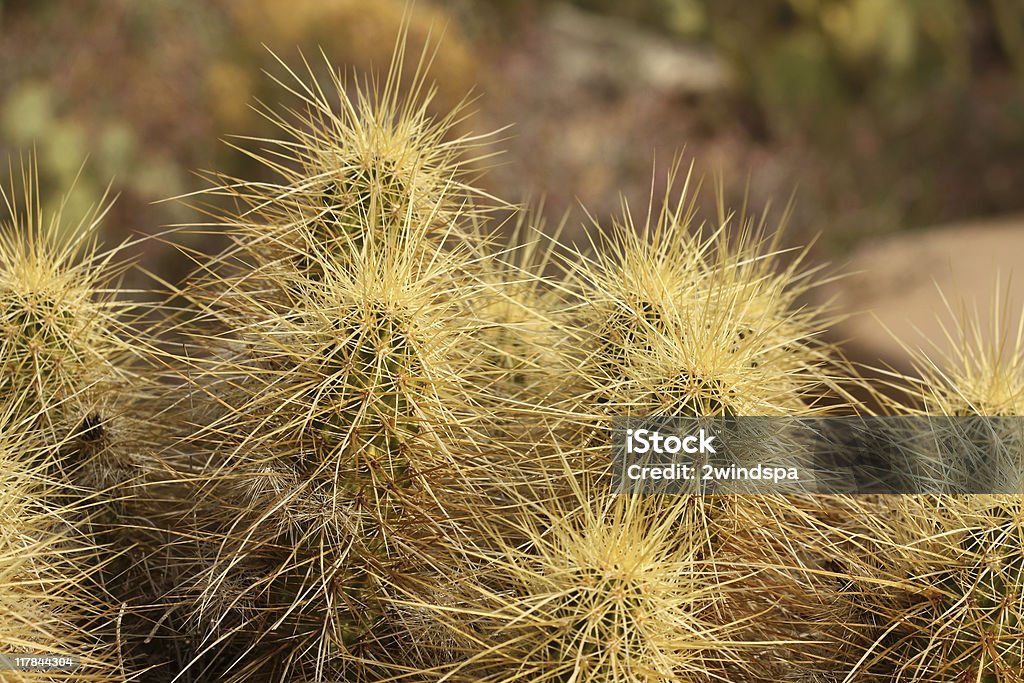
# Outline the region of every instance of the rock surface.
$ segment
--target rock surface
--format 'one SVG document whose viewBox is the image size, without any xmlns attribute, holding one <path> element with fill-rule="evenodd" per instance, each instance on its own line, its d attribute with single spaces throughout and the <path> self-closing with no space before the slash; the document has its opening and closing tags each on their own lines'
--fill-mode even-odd
<svg viewBox="0 0 1024 683">
<path fill-rule="evenodd" d="M 707 45 L 667 38 L 626 22 L 584 11 L 564 3 L 552 3 L 547 15 L 548 28 L 560 46 L 555 65 L 563 79 L 578 82 L 606 82 L 613 87 L 625 89 L 639 86 L 663 94 L 700 94 L 725 90 L 732 85 L 733 76 L 725 62 Z"/>
<path fill-rule="evenodd" d="M 852 359 L 873 365 L 886 364 L 905 371 L 909 366 L 908 347 L 921 349 L 937 360 L 954 347 L 956 337 L 950 338 L 956 318 L 964 312 L 978 313 L 984 338 L 994 340 L 998 330 L 1004 330 L 1009 343 L 1015 341 L 1024 303 L 1024 215 L 939 227 L 866 244 L 855 251 L 841 272 L 850 274 L 824 289 L 821 296 L 834 297 L 833 310 L 850 313 L 850 317 L 834 327 L 834 336 L 845 345 Z"/>
</svg>

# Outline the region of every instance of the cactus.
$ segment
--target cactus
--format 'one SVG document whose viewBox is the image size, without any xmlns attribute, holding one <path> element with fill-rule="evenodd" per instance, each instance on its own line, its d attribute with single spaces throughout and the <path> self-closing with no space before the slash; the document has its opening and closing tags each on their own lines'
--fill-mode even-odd
<svg viewBox="0 0 1024 683">
<path fill-rule="evenodd" d="M 75 681 L 104 683 L 129 680 L 124 659 L 118 657 L 118 645 L 114 640 L 118 611 L 100 576 L 113 557 L 89 524 L 99 505 L 95 498 L 69 497 L 67 482 L 53 477 L 55 461 L 60 458 L 59 449 L 36 424 L 24 397 L 9 397 L 0 403 L 0 465 L 5 473 L 0 491 L 0 650 L 7 658 L 25 655 L 79 656 L 80 666 L 65 666 L 53 671 L 4 671 L 2 679 L 16 683 L 39 681 Z"/>
<path fill-rule="evenodd" d="M 116 285 L 126 267 L 119 257 L 120 249 L 101 251 L 96 242 L 96 229 L 110 205 L 102 203 L 75 223 L 62 208 L 49 214 L 41 208 L 34 161 L 21 165 L 21 197 L 15 189 L 2 192 L 7 214 L 0 235 L 0 395 L 7 412 L 3 426 L 8 442 L 26 444 L 20 453 L 14 444 L 11 456 L 23 461 L 11 466 L 26 482 L 38 477 L 40 486 L 21 491 L 45 518 L 53 520 L 54 547 L 48 548 L 41 535 L 30 552 L 61 568 L 60 546 L 68 545 L 67 571 L 79 574 L 65 586 L 57 576 L 53 595 L 63 595 L 68 614 L 91 618 L 90 630 L 81 633 L 85 655 L 104 642 L 123 641 L 112 632 L 116 602 L 119 621 L 133 616 L 134 586 L 126 587 L 123 572 L 132 567 L 125 559 L 141 530 L 133 506 L 150 453 L 159 448 L 160 430 L 150 422 L 150 383 L 140 362 L 149 347 L 146 335 L 138 329 L 136 305 L 118 299 Z M 130 657 L 123 653 L 120 660 L 121 676 Z M 104 668 L 95 661 L 89 666 L 100 672 Z M 115 680 L 113 668 L 103 675 Z M 109 652 L 105 667 L 114 662 Z"/>
<path fill-rule="evenodd" d="M 941 681 L 964 679 L 1000 683 L 1019 680 L 1024 672 L 1024 642 L 1021 638 L 1022 540 L 1024 533 L 1020 500 L 1015 496 L 905 496 L 894 500 L 887 515 L 872 517 L 870 537 L 882 551 L 876 572 L 863 585 L 860 600 L 874 615 L 876 638 L 863 657 L 865 675 L 886 676 L 886 680 Z"/>
<path fill-rule="evenodd" d="M 215 313 L 237 345 L 238 355 L 196 370 L 199 384 L 208 382 L 223 413 L 196 437 L 196 448 L 205 448 L 201 509 L 218 500 L 218 508 L 198 518 L 217 520 L 217 552 L 201 578 L 200 617 L 232 594 L 226 584 L 236 585 L 244 598 L 256 603 L 265 637 L 297 638 L 296 653 L 309 648 L 308 663 L 273 657 L 271 665 L 310 671 L 357 661 L 355 646 L 369 638 L 385 609 L 378 595 L 386 578 L 411 572 L 418 561 L 432 565 L 430 539 L 450 533 L 447 482 L 469 465 L 463 434 L 471 425 L 474 388 L 464 381 L 472 373 L 474 324 L 464 299 L 473 289 L 452 290 L 447 261 L 439 256 L 431 266 L 395 245 L 343 268 L 327 257 L 318 262 L 319 277 L 280 273 L 287 310 L 254 298 Z M 208 618 L 216 625 L 226 616 L 215 612 Z M 241 579 L 243 570 L 261 577 L 257 580 Z"/>
<path fill-rule="evenodd" d="M 23 196 L 20 203 L 14 190 L 2 193 L 8 215 L 0 234 L 0 393 L 22 396 L 18 403 L 62 454 L 51 463 L 61 479 L 88 492 L 111 490 L 129 483 L 136 474 L 137 457 L 132 453 L 146 437 L 141 417 L 148 384 L 137 366 L 148 345 L 145 336 L 132 328 L 137 318 L 136 305 L 118 300 L 114 286 L 126 267 L 119 259 L 120 249 L 101 251 L 96 244 L 96 229 L 110 205 L 101 204 L 74 223 L 61 209 L 48 216 L 41 208 L 34 165 L 22 166 Z"/>
<path fill-rule="evenodd" d="M 1010 337 L 1002 323 L 1010 310 L 996 298 L 993 302 L 992 325 L 987 336 L 976 313 L 957 316 L 953 326 L 943 325 L 952 351 L 942 354 L 915 351 L 913 356 L 918 378 L 902 377 L 896 382 L 904 396 L 887 400 L 886 408 L 895 414 L 911 416 L 894 420 L 890 440 L 903 448 L 911 482 L 917 490 L 947 492 L 982 491 L 998 495 L 934 495 L 900 496 L 882 506 L 881 513 L 865 518 L 870 523 L 864 537 L 877 559 L 858 581 L 860 606 L 875 616 L 875 637 L 863 656 L 865 671 L 899 680 L 921 681 L 972 680 L 999 683 L 1019 680 L 1024 673 L 1024 642 L 1021 638 L 1022 518 L 1019 495 L 1022 480 L 1019 369 L 1021 355 L 1021 334 Z"/>
<path fill-rule="evenodd" d="M 819 307 L 795 305 L 798 298 L 814 286 L 814 270 L 802 267 L 803 252 L 782 265 L 778 232 L 769 238 L 766 219 L 758 221 L 720 211 L 715 228 L 694 228 L 697 194 L 691 168 L 676 201 L 665 200 L 644 225 L 637 227 L 627 206 L 622 222 L 614 225 L 592 256 L 576 252 L 565 258 L 567 288 L 575 298 L 560 327 L 564 339 L 555 374 L 563 379 L 547 411 L 559 417 L 554 431 L 563 448 L 580 455 L 579 469 L 608 473 L 609 419 L 618 416 L 664 416 L 715 420 L 716 429 L 732 429 L 728 419 L 739 416 L 806 416 L 841 410 L 853 400 L 845 387 L 848 370 L 835 349 L 816 340 L 827 320 Z M 737 423 L 732 441 L 748 445 L 731 451 L 737 465 L 764 463 L 790 467 L 806 466 L 805 432 L 775 423 Z M 811 484 L 809 479 L 796 485 L 803 490 Z"/>
<path fill-rule="evenodd" d="M 724 676 L 729 671 L 757 675 L 744 666 L 745 654 L 758 646 L 738 608 L 752 596 L 735 586 L 757 572 L 741 565 L 718 563 L 713 549 L 712 530 L 699 498 L 612 496 L 603 484 L 576 478 L 572 465 L 575 455 L 563 453 L 563 474 L 552 464 L 549 480 L 535 480 L 533 490 L 524 492 L 515 510 L 499 517 L 480 520 L 479 538 L 488 546 L 477 575 L 463 581 L 458 607 L 434 607 L 463 636 L 462 659 L 446 673 L 444 681 L 610 681 L 748 680 Z M 569 481 L 573 492 L 567 496 L 551 489 L 552 482 Z"/>
<path fill-rule="evenodd" d="M 34 165 L 22 166 L 23 196 L 20 202 L 14 189 L 2 193 L 8 216 L 0 232 L 0 393 L 21 396 L 17 404 L 38 423 L 33 427 L 42 430 L 62 456 L 51 463 L 68 483 L 96 493 L 128 484 L 135 474 L 138 448 L 153 431 L 144 425 L 143 408 L 150 385 L 140 363 L 150 347 L 146 334 L 138 329 L 140 305 L 119 299 L 117 285 L 128 265 L 120 259 L 121 249 L 100 250 L 96 242 L 98 226 L 110 205 L 102 203 L 75 222 L 61 210 L 48 214 L 41 208 Z"/>
<path fill-rule="evenodd" d="M 942 326 L 949 350 L 911 350 L 916 377 L 899 377 L 894 383 L 903 395 L 886 401 L 887 409 L 896 415 L 939 416 L 944 419 L 925 421 L 918 416 L 897 422 L 906 426 L 895 442 L 908 445 L 906 458 L 913 476 L 930 483 L 928 489 L 954 493 L 972 492 L 1019 493 L 1024 485 L 1024 422 L 1019 416 L 1024 415 L 1024 328 L 1008 330 L 1005 324 L 1012 310 L 997 295 L 993 300 L 989 328 L 984 328 L 979 311 L 964 311 Z"/>
<path fill-rule="evenodd" d="M 41 207 L 32 165 L 22 168 L 23 198 L 19 201 L 15 187 L 2 195 L 8 217 L 0 233 L 0 297 L 2 334 L 0 360 L 0 391 L 30 395 L 33 399 L 23 403 L 26 410 L 33 411 L 56 428 L 75 417 L 72 409 L 88 393 L 96 393 L 111 383 L 127 378 L 120 362 L 128 348 L 120 334 L 124 328 L 120 314 L 123 309 L 103 287 L 119 273 L 113 259 L 116 252 L 101 253 L 94 248 L 95 231 L 107 208 L 99 208 L 82 217 L 77 224 L 69 222 L 62 209 L 46 216 Z"/>
<path fill-rule="evenodd" d="M 878 633 L 877 615 L 872 611 L 876 595 L 886 588 L 876 580 L 884 547 L 872 532 L 874 520 L 890 513 L 880 497 L 868 496 L 810 496 L 720 496 L 713 519 L 716 539 L 714 558 L 726 566 L 737 563 L 751 572 L 736 589 L 745 599 L 737 601 L 734 617 L 750 616 L 745 628 L 762 643 L 744 656 L 744 664 L 758 675 L 744 678 L 739 669 L 732 670 L 729 680 L 800 681 L 804 683 L 835 680 L 874 681 L 873 672 L 865 672 L 864 663 Z"/>
<path fill-rule="evenodd" d="M 486 138 L 466 136 L 452 138 L 451 131 L 464 115 L 459 107 L 438 120 L 431 116 L 428 108 L 435 89 L 426 82 L 425 61 L 421 62 L 410 82 L 403 82 L 404 44 L 400 41 L 389 71 L 382 82 L 376 78 L 353 84 L 333 70 L 326 84 L 321 83 L 315 70 L 307 62 L 305 75 L 281 63 L 288 75 L 276 83 L 300 101 L 287 115 L 270 108 L 263 113 L 285 137 L 273 143 L 272 151 L 246 152 L 281 179 L 276 183 L 256 183 L 225 177 L 215 177 L 218 187 L 210 195 L 223 195 L 246 208 L 223 218 L 237 230 L 239 256 L 251 265 L 285 260 L 304 272 L 317 264 L 310 251 L 330 252 L 342 259 L 362 254 L 368 241 L 378 240 L 376 248 L 392 243 L 387 233 L 397 231 L 402 243 L 419 244 L 420 235 L 402 236 L 408 226 L 429 236 L 428 248 L 457 236 L 473 210 L 471 201 L 484 194 L 470 184 L 474 152 Z"/>
<path fill-rule="evenodd" d="M 420 103 L 398 104 L 396 65 L 383 86 L 368 84 L 350 96 L 336 77 L 330 97 L 313 82 L 295 87 L 308 109 L 305 123 L 287 128 L 294 138 L 283 145 L 301 170 L 271 165 L 282 173 L 281 185 L 237 184 L 213 189 L 252 201 L 259 210 L 227 218 L 236 245 L 201 280 L 182 293 L 200 310 L 185 357 L 169 357 L 171 367 L 188 366 L 183 387 L 197 428 L 181 448 L 201 465 L 181 474 L 195 480 L 195 554 L 192 575 L 178 593 L 191 613 L 182 625 L 199 642 L 187 667 L 201 675 L 245 681 L 257 677 L 345 676 L 376 681 L 398 656 L 386 646 L 394 616 L 427 585 L 426 577 L 447 574 L 452 552 L 438 540 L 457 535 L 480 445 L 470 437 L 483 431 L 494 407 L 474 380 L 497 375 L 482 365 L 484 328 L 495 326 L 474 312 L 482 290 L 476 243 L 449 243 L 447 237 L 469 229 L 478 212 L 466 203 L 472 191 L 460 181 L 463 145 L 441 140 L 453 118 L 431 123 Z M 335 93 L 343 113 L 331 113 Z M 188 467 L 181 458 L 168 467 Z"/>
<path fill-rule="evenodd" d="M 23 206 L 4 191 L 10 219 L 0 232 L 0 465 L 9 473 L 0 488 L 0 654 L 42 649 L 83 655 L 83 668 L 66 676 L 3 673 L 4 680 L 116 681 L 150 677 L 199 681 L 588 681 L 971 680 L 998 683 L 1021 680 L 1022 511 L 1017 497 L 796 498 L 614 495 L 608 487 L 607 430 L 614 416 L 801 417 L 865 409 L 848 391 L 857 380 L 834 347 L 817 339 L 831 321 L 824 307 L 801 305 L 819 279 L 805 249 L 787 252 L 766 218 L 719 211 L 712 223 L 697 225 L 698 184 L 690 174 L 638 223 L 628 208 L 591 252 L 558 248 L 524 210 L 507 240 L 488 221 L 511 208 L 472 185 L 483 138 L 453 135 L 462 110 L 434 119 L 423 59 L 405 97 L 399 95 L 404 57 L 401 46 L 386 77 L 359 81 L 290 69 L 278 82 L 299 105 L 265 112 L 285 138 L 250 154 L 277 177 L 262 183 L 216 175 L 209 196 L 234 199 L 236 210 L 214 215 L 232 243 L 179 290 L 162 323 L 159 384 L 140 361 L 157 347 L 107 284 L 122 272 L 116 252 L 100 252 L 90 236 L 104 208 L 73 225 L 41 211 L 30 173 Z M 1020 485 L 1020 342 L 986 346 L 975 322 L 960 324 L 952 368 L 918 355 L 919 381 L 902 379 L 907 399 L 885 404 L 894 413 L 999 419 L 927 434 L 906 421 L 899 443 L 913 463 L 912 472 L 958 492 L 982 469 L 992 484 Z M 729 448 L 737 463 L 802 461 L 803 436 L 785 427 L 767 434 L 753 427 Z"/>
<path fill-rule="evenodd" d="M 582 379 L 581 395 L 586 411 L 602 404 L 604 412 L 613 414 L 707 416 L 814 414 L 823 410 L 822 391 L 844 397 L 839 381 L 839 366 L 828 347 L 814 341 L 824 321 L 818 309 L 796 309 L 793 302 L 813 285 L 813 271 L 800 271 L 801 256 L 779 270 L 777 237 L 767 241 L 765 224 L 722 213 L 716 230 L 692 233 L 695 195 L 688 175 L 678 203 L 666 202 L 655 223 L 637 230 L 628 209 L 623 223 L 613 225 L 603 249 L 592 257 L 576 254 L 569 263 L 571 276 L 579 283 L 577 326 L 568 333 L 585 341 L 585 353 L 569 357 L 571 377 Z"/>
<path fill-rule="evenodd" d="M 557 349 L 563 340 L 560 327 L 565 306 L 565 293 L 547 272 L 553 265 L 558 237 L 546 234 L 543 222 L 534 220 L 534 211 L 522 209 L 510 234 L 503 236 L 488 236 L 477 226 L 471 234 L 471 242 L 479 253 L 473 268 L 474 277 L 481 284 L 481 291 L 473 302 L 475 315 L 485 325 L 480 343 L 488 349 L 478 366 L 489 373 L 479 380 L 491 386 L 491 392 L 502 397 L 537 407 L 550 397 L 558 378 L 553 376 L 557 363 Z M 501 408 L 517 421 L 522 418 L 507 404 Z"/>
</svg>

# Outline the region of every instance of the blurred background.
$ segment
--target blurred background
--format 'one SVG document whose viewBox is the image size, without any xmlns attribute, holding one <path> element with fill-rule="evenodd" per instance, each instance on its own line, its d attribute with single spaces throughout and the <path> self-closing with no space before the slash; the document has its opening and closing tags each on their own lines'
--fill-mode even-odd
<svg viewBox="0 0 1024 683">
<path fill-rule="evenodd" d="M 643 216 L 651 192 L 663 193 L 667 168 L 680 150 L 707 177 L 721 176 L 729 203 L 782 208 L 796 190 L 796 202 L 787 239 L 793 245 L 815 241 L 813 257 L 864 272 L 824 291 L 845 311 L 861 314 L 836 331 L 864 356 L 897 361 L 900 351 L 883 327 L 924 327 L 924 337 L 940 335 L 926 326 L 941 303 L 933 284 L 990 290 L 1024 248 L 1024 0 L 417 0 L 410 13 L 411 53 L 443 33 L 432 72 L 440 88 L 433 108 L 443 114 L 472 91 L 476 98 L 459 132 L 485 132 L 513 124 L 490 145 L 504 153 L 490 161 L 482 186 L 506 200 L 544 199 L 543 212 L 553 224 L 569 213 L 565 238 L 572 240 L 591 217 L 603 225 L 619 212 L 623 196 Z M 274 136 L 276 130 L 251 107 L 258 100 L 274 103 L 281 92 L 261 70 L 281 73 L 266 47 L 293 65 L 322 49 L 335 65 L 385 70 L 406 9 L 405 0 L 76 0 L 0 0 L 0 146 L 8 160 L 35 149 L 45 202 L 55 204 L 73 183 L 71 215 L 97 201 L 109 184 L 118 198 L 103 227 L 107 244 L 205 219 L 181 201 L 162 201 L 206 186 L 197 172 L 215 170 L 250 179 L 265 178 L 265 171 L 226 143 L 231 135 Z M 153 241 L 137 251 L 142 265 L 172 282 L 186 276 L 189 261 L 170 247 Z M 213 252 L 222 245 L 217 237 L 180 237 L 189 248 Z"/>
</svg>

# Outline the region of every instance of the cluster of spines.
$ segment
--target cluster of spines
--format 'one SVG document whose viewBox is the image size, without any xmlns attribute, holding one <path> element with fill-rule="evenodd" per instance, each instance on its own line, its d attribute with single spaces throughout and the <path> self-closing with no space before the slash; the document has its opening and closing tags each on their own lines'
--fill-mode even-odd
<svg viewBox="0 0 1024 683">
<path fill-rule="evenodd" d="M 54 681 L 110 683 L 134 679 L 134 670 L 119 649 L 116 634 L 121 611 L 109 581 L 118 554 L 109 537 L 110 521 L 105 515 L 108 499 L 74 481 L 74 472 L 63 459 L 76 449 L 74 434 L 57 443 L 32 404 L 36 396 L 9 395 L 0 401 L 0 466 L 4 473 L 0 491 L 0 647 L 7 665 L 17 656 L 75 656 L 79 663 L 50 670 L 3 671 L 3 679 L 15 683 Z"/>
<path fill-rule="evenodd" d="M 910 350 L 918 379 L 900 378 L 894 383 L 902 395 L 888 401 L 886 408 L 899 417 L 894 420 L 916 488 L 938 494 L 903 496 L 879 502 L 866 521 L 865 538 L 877 559 L 859 573 L 857 606 L 872 616 L 873 629 L 861 668 L 897 679 L 926 683 L 950 680 L 975 680 L 1008 683 L 1024 677 L 1024 639 L 1020 625 L 1024 606 L 1024 514 L 1021 507 L 1023 417 L 1019 373 L 1023 352 L 1021 330 L 1006 329 L 1010 309 L 996 297 L 990 312 L 990 325 L 986 328 L 978 311 L 956 313 L 953 325 L 942 324 L 949 350 Z"/>
<path fill-rule="evenodd" d="M 5 674 L 5 680 L 118 680 L 111 668 L 115 651 L 104 647 L 96 628 L 101 605 L 110 603 L 95 586 L 95 577 L 89 567 L 97 560 L 95 550 L 87 540 L 68 536 L 58 521 L 63 511 L 52 507 L 42 510 L 31 492 L 16 489 L 24 483 L 18 481 L 4 491 L 3 538 L 0 542 L 0 624 L 0 639 L 7 658 L 23 655 L 46 655 L 69 654 L 82 657 L 87 668 L 74 673 L 57 673 L 44 679 L 40 674 Z M 33 475 L 8 471 L 7 477 L 22 479 Z M 109 630 L 110 623 L 101 623 L 99 628 Z M 9 458 L 4 460 L 4 466 L 12 464 Z"/>
<path fill-rule="evenodd" d="M 402 51 L 384 87 L 371 83 L 350 89 L 334 74 L 325 89 L 290 72 L 286 88 L 302 101 L 295 121 L 273 115 L 288 137 L 279 147 L 300 169 L 260 157 L 282 179 L 276 184 L 224 182 L 213 193 L 226 192 L 252 208 L 224 218 L 235 245 L 182 293 L 198 313 L 196 322 L 181 329 L 187 336 L 185 352 L 170 358 L 187 397 L 194 430 L 183 442 L 176 465 L 194 485 L 195 509 L 185 515 L 197 542 L 183 545 L 189 578 L 174 591 L 190 613 L 182 626 L 197 642 L 189 670 L 230 681 L 262 677 L 350 677 L 369 681 L 406 666 L 394 660 L 395 620 L 419 594 L 436 594 L 429 582 L 452 573 L 458 534 L 487 430 L 487 416 L 495 410 L 481 384 L 502 381 L 496 359 L 487 359 L 487 323 L 478 306 L 484 290 L 493 295 L 504 278 L 483 281 L 482 273 L 502 267 L 483 237 L 466 244 L 460 239 L 477 229 L 479 195 L 463 182 L 471 141 L 446 139 L 459 115 L 432 122 L 418 76 L 409 100 L 400 100 L 395 79 Z"/>
<path fill-rule="evenodd" d="M 797 308 L 793 304 L 814 285 L 813 269 L 802 269 L 803 252 L 790 256 L 789 265 L 784 264 L 776 230 L 770 234 L 765 216 L 759 221 L 722 212 L 714 226 L 695 225 L 697 196 L 690 170 L 674 203 L 666 197 L 658 214 L 653 206 L 645 223 L 638 226 L 627 206 L 622 221 L 607 229 L 592 255 L 574 254 L 567 261 L 567 280 L 576 283 L 577 304 L 571 334 L 586 341 L 571 358 L 570 376 L 583 383 L 579 410 L 614 414 L 708 416 L 812 414 L 826 409 L 823 399 L 832 393 L 831 409 L 846 399 L 840 387 L 840 367 L 836 354 L 817 339 L 829 321 L 814 307 Z"/>
<path fill-rule="evenodd" d="M 141 522 L 134 506 L 148 455 L 158 447 L 159 431 L 150 421 L 150 390 L 143 362 L 149 345 L 139 327 L 138 306 L 118 299 L 117 283 L 125 268 L 118 249 L 100 250 L 96 232 L 108 205 L 103 203 L 75 221 L 65 214 L 64 203 L 53 210 L 42 207 L 34 164 L 24 161 L 19 174 L 20 184 L 2 192 L 6 218 L 0 232 L 0 394 L 5 464 L 12 486 L 3 493 L 24 502 L 25 519 L 7 518 L 13 529 L 22 525 L 36 535 L 21 557 L 15 542 L 4 547 L 13 560 L 43 576 L 35 587 L 41 591 L 51 581 L 53 602 L 38 598 L 68 618 L 59 626 L 79 640 L 68 642 L 64 654 L 83 654 L 84 669 L 66 674 L 67 680 L 125 680 L 137 673 L 115 632 L 122 620 L 134 618 L 134 592 L 123 579 Z M 50 622 L 43 620 L 33 628 L 46 631 Z M 57 650 L 59 641 L 43 647 Z"/>
</svg>

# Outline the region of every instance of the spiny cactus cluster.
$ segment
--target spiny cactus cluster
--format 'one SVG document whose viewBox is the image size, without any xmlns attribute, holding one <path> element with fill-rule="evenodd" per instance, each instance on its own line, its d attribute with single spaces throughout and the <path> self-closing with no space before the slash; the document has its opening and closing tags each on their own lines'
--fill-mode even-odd
<svg viewBox="0 0 1024 683">
<path fill-rule="evenodd" d="M 638 682 L 643 681 L 1021 681 L 1022 517 L 1018 496 L 957 497 L 967 473 L 989 466 L 1020 489 L 1022 444 L 1013 428 L 904 435 L 914 476 L 945 481 L 949 496 L 621 496 L 611 492 L 608 441 L 614 416 L 738 417 L 872 413 L 854 397 L 861 381 L 837 349 L 819 340 L 832 314 L 803 300 L 820 280 L 804 250 L 786 252 L 767 219 L 721 209 L 713 219 L 698 222 L 699 183 L 690 171 L 638 221 L 629 207 L 584 250 L 557 245 L 523 209 L 500 202 L 474 184 L 489 139 L 455 134 L 463 113 L 434 118 L 424 69 L 402 90 L 402 48 L 384 80 L 349 81 L 326 68 L 283 69 L 283 108 L 266 110 L 282 137 L 248 150 L 276 180 L 213 177 L 212 199 L 231 198 L 232 212 L 210 212 L 231 245 L 173 293 L 173 303 L 147 311 L 149 325 L 116 292 L 117 252 L 97 252 L 90 237 L 101 210 L 68 231 L 62 216 L 44 217 L 29 192 L 25 210 L 11 199 L 0 247 L 0 463 L 8 473 L 0 493 L 0 652 L 73 653 L 83 657 L 73 672 L 3 672 L 3 680 L 331 683 L 338 681 Z M 922 382 L 896 377 L 905 397 L 880 402 L 886 415 L 1003 416 L 1017 415 L 1019 351 L 992 355 L 975 334 L 963 356 L 941 365 L 920 356 Z M 752 435 L 748 460 L 801 456 L 795 435 Z M 498 228 L 509 212 L 519 213 L 510 240 Z"/>
<path fill-rule="evenodd" d="M 21 199 L 15 189 L 2 192 L 8 216 L 0 231 L 0 296 L 3 308 L 0 373 L 0 465 L 4 472 L 0 503 L 0 649 L 5 657 L 4 681 L 123 681 L 135 677 L 118 645 L 117 631 L 129 608 L 117 598 L 123 554 L 121 514 L 137 471 L 140 416 L 132 414 L 145 403 L 134 378 L 128 306 L 117 302 L 106 285 L 117 274 L 116 251 L 99 254 L 90 241 L 102 211 L 89 214 L 77 223 L 66 222 L 60 212 L 47 218 L 40 210 L 34 172 L 26 165 Z M 75 670 L 50 672 L 9 670 L 12 658 L 27 655 L 74 655 L 81 659 Z"/>
</svg>

